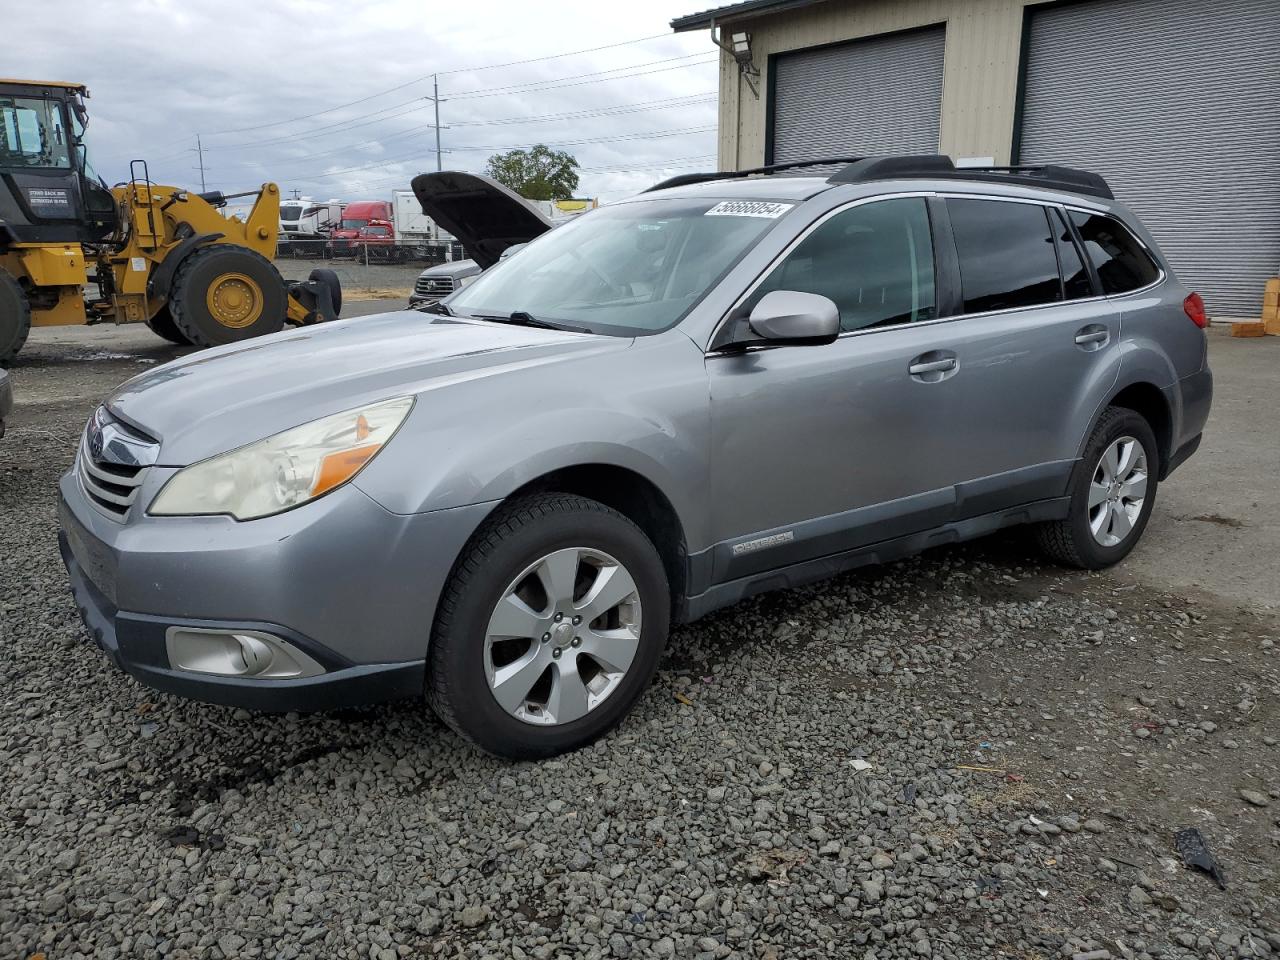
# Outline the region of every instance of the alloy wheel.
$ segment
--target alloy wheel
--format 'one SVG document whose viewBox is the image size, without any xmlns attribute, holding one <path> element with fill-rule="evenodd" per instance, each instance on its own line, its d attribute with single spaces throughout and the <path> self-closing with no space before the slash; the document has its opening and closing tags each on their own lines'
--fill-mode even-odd
<svg viewBox="0 0 1280 960">
<path fill-rule="evenodd" d="M 1113 547 L 1123 542 L 1131 533 L 1141 514 L 1147 493 L 1148 473 L 1147 454 L 1141 442 L 1132 436 L 1121 436 L 1107 447 L 1095 469 L 1089 488 L 1088 504 L 1090 529 L 1095 540 L 1103 546 Z"/>
<path fill-rule="evenodd" d="M 490 615 L 485 642 L 485 668 L 491 694 L 506 712 L 529 724 L 556 725 L 574 722 L 596 708 L 618 688 L 636 656 L 641 636 L 641 602 L 634 578 L 620 562 L 600 550 L 572 546 L 549 553 L 528 566 L 507 587 Z"/>
</svg>

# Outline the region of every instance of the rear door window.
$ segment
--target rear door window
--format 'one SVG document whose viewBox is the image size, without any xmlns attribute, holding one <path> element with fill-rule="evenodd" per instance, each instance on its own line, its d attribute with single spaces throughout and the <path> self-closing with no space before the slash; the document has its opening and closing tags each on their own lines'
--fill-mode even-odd
<svg viewBox="0 0 1280 960">
<path fill-rule="evenodd" d="M 1062 300 L 1062 287 L 1055 245 L 1045 207 L 1038 204 L 992 200 L 951 198 L 947 201 L 960 269 L 964 312 L 972 313 L 1030 307 Z"/>
<path fill-rule="evenodd" d="M 1126 227 L 1113 217 L 1081 211 L 1071 211 L 1070 216 L 1078 231 L 1101 282 L 1104 294 L 1121 294 L 1150 285 L 1159 277 L 1159 268 L 1141 244 Z"/>
</svg>

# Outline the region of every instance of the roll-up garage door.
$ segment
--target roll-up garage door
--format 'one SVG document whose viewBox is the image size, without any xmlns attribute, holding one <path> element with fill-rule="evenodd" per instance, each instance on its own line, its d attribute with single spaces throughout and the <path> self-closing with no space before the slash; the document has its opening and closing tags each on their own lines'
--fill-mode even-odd
<svg viewBox="0 0 1280 960">
<path fill-rule="evenodd" d="M 1234 0 L 1217 3 L 1188 3 L 1165 0 L 1092 0 L 1030 10 L 1018 160 L 1023 163 L 1059 162 L 1096 171 L 1108 178 L 1117 197 L 1137 212 L 1161 246 L 1181 281 L 1203 294 L 1210 316 L 1259 316 L 1264 280 L 1280 271 L 1280 26 L 1276 0 Z"/>
<path fill-rule="evenodd" d="M 823 48 L 778 55 L 773 61 L 771 162 L 778 163 L 833 156 L 935 153 L 938 148 L 945 30 L 942 26 L 884 35 Z"/>
</svg>

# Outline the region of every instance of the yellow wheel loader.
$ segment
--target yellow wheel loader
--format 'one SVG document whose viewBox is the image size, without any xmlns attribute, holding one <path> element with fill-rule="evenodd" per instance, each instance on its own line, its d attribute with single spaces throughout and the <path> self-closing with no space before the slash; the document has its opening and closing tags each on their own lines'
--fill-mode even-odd
<svg viewBox="0 0 1280 960">
<path fill-rule="evenodd" d="M 91 170 L 84 141 L 87 89 L 81 84 L 0 79 L 0 366 L 7 365 L 22 347 L 32 326 L 145 322 L 156 334 L 176 343 L 203 346 L 226 344 L 282 330 L 284 323 L 307 324 L 336 318 L 341 308 L 341 288 L 333 271 L 315 270 L 308 281 L 286 285 L 273 263 L 278 231 L 279 190 L 274 183 L 242 194 L 202 193 L 151 183 L 144 161 L 132 162 L 129 180 L 109 188 Z M 257 196 L 245 220 L 219 212 L 231 198 Z M 96 286 L 96 295 L 86 293 L 91 282 Z"/>
</svg>

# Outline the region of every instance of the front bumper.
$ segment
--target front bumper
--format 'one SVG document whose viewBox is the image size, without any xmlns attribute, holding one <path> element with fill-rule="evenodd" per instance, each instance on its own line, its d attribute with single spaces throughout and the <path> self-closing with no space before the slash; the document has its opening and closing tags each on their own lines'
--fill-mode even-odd
<svg viewBox="0 0 1280 960">
<path fill-rule="evenodd" d="M 314 711 L 422 695 L 426 649 L 438 597 L 456 556 L 488 509 L 484 505 L 410 516 L 391 514 L 351 484 L 298 510 L 242 524 L 227 518 L 134 518 L 122 524 L 101 514 L 83 495 L 73 471 L 61 480 L 59 543 L 77 607 L 95 642 L 117 666 L 148 686 L 197 700 L 267 711 Z M 255 679 L 172 669 L 166 650 L 166 631 L 174 626 L 202 629 L 257 630 L 283 638 L 321 664 L 326 672 L 311 678 Z"/>
</svg>

